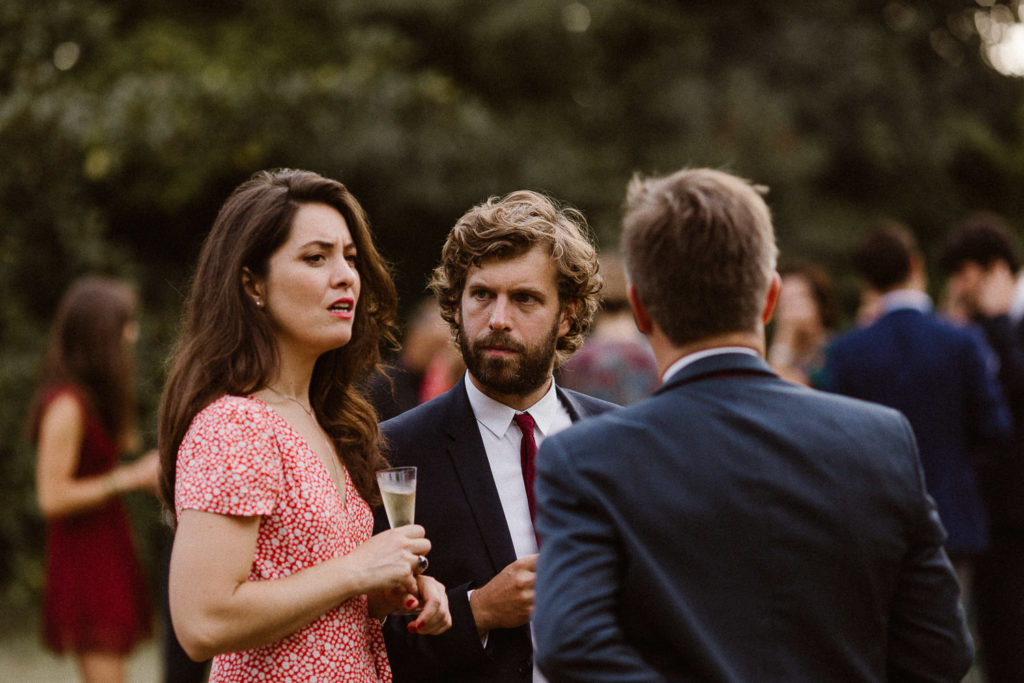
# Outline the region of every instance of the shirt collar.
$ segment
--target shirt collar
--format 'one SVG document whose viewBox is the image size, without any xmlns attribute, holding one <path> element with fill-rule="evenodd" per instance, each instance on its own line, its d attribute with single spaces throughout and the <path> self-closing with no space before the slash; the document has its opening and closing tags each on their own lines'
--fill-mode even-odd
<svg viewBox="0 0 1024 683">
<path fill-rule="evenodd" d="M 467 370 L 464 381 L 468 399 L 478 422 L 499 438 L 505 434 L 518 411 L 486 395 L 474 385 Z M 534 404 L 527 409 L 534 420 L 541 435 L 549 434 L 561 407 L 554 380 L 552 381 L 547 392 Z"/>
<path fill-rule="evenodd" d="M 735 346 L 725 346 L 701 350 L 684 356 L 672 364 L 665 372 L 662 377 L 662 383 L 666 382 L 675 374 L 687 366 L 695 362 L 708 357 L 730 353 L 742 353 L 760 358 L 760 354 L 755 350 L 749 347 Z"/>
<path fill-rule="evenodd" d="M 901 309 L 910 309 L 927 313 L 932 310 L 932 303 L 930 297 L 925 293 L 918 290 L 910 289 L 901 289 L 888 292 L 881 297 L 881 310 L 885 312 Z"/>
</svg>

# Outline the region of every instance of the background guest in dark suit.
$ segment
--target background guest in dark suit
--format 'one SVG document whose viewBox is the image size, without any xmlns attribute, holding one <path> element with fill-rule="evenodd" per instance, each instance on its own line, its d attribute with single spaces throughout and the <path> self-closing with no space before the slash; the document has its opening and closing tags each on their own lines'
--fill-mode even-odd
<svg viewBox="0 0 1024 683">
<path fill-rule="evenodd" d="M 650 399 L 573 427 L 545 441 L 538 462 L 538 526 L 541 542 L 534 621 L 539 665 L 551 681 L 830 682 L 904 680 L 958 681 L 970 665 L 972 653 L 955 577 L 942 548 L 943 530 L 924 486 L 912 432 L 904 417 L 888 408 L 809 389 L 778 378 L 764 360 L 765 328 L 780 289 L 769 209 L 752 186 L 737 178 L 714 170 L 684 170 L 666 178 L 633 181 L 628 197 L 623 236 L 633 306 L 640 329 L 647 333 L 665 381 Z"/>
<path fill-rule="evenodd" d="M 990 520 L 990 543 L 986 551 L 978 558 L 974 593 L 981 663 L 989 683 L 1017 683 L 1024 674 L 1024 523 L 1024 323 L 1024 279 L 1018 273 L 1020 265 L 1017 247 L 1009 228 L 1001 217 L 986 212 L 967 217 L 950 235 L 941 259 L 943 267 L 950 273 L 949 292 L 951 303 L 981 328 L 998 357 L 1000 378 L 1013 415 L 1014 439 L 1004 448 L 996 449 L 980 463 L 981 485 Z"/>
<path fill-rule="evenodd" d="M 403 622 L 393 619 L 384 627 L 395 680 L 476 681 L 491 683 L 535 680 L 529 619 L 532 611 L 537 544 L 533 524 L 533 459 L 538 443 L 579 419 L 612 408 L 612 404 L 556 387 L 552 370 L 579 347 L 597 309 L 600 286 L 596 256 L 583 215 L 534 192 L 521 191 L 477 205 L 461 218 L 449 234 L 430 285 L 455 336 L 469 372 L 452 390 L 381 425 L 391 464 L 418 466 L 416 522 L 426 528 L 432 542 L 429 573 L 447 586 L 454 627 L 441 639 L 427 639 L 408 633 Z M 378 513 L 377 528 L 387 528 L 386 518 Z"/>
<path fill-rule="evenodd" d="M 945 546 L 957 571 L 966 598 L 970 599 L 974 558 L 988 545 L 988 526 L 973 457 L 980 447 L 1007 441 L 1011 420 L 993 368 L 986 360 L 991 354 L 978 335 L 935 316 L 926 289 L 925 268 L 912 233 L 903 225 L 887 222 L 870 231 L 854 254 L 855 264 L 867 286 L 881 294 L 879 316 L 871 325 L 842 335 L 828 350 L 825 389 L 886 405 L 901 411 L 909 419 L 917 439 L 927 487 L 935 502 L 949 536 Z"/>
</svg>

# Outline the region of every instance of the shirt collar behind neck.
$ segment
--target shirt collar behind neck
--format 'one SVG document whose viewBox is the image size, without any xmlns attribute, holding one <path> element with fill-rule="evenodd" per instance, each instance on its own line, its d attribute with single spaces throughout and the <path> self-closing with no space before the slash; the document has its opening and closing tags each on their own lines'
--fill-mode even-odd
<svg viewBox="0 0 1024 683">
<path fill-rule="evenodd" d="M 504 435 L 518 411 L 486 395 L 475 386 L 467 371 L 464 378 L 467 396 L 477 421 L 499 438 Z M 557 394 L 555 382 L 552 380 L 548 390 L 538 401 L 523 412 L 529 412 L 541 434 L 549 433 L 561 406 Z"/>
<path fill-rule="evenodd" d="M 761 355 L 755 350 L 749 347 L 735 346 L 725 346 L 701 350 L 684 356 L 669 366 L 662 377 L 662 383 L 666 382 L 675 374 L 687 366 L 704 358 L 730 353 L 742 353 L 758 357 Z"/>
<path fill-rule="evenodd" d="M 930 297 L 924 292 L 913 289 L 900 289 L 891 291 L 883 295 L 881 299 L 881 311 L 888 312 L 899 309 L 912 309 L 927 313 L 932 310 L 932 303 Z"/>
</svg>

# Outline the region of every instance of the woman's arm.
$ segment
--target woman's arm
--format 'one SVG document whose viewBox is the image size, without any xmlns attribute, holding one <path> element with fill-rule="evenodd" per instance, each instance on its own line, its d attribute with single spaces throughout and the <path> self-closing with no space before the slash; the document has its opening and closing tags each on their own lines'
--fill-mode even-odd
<svg viewBox="0 0 1024 683">
<path fill-rule="evenodd" d="M 84 436 L 84 414 L 80 404 L 70 393 L 57 396 L 46 408 L 40 422 L 36 476 L 37 501 L 45 518 L 65 517 L 93 509 L 126 491 L 154 487 L 159 466 L 155 452 L 144 456 L 132 464 L 119 466 L 104 475 L 75 478 Z"/>
<path fill-rule="evenodd" d="M 169 583 L 171 615 L 176 633 L 187 654 L 198 662 L 220 653 L 250 649 L 276 642 L 297 631 L 342 602 L 357 595 L 396 588 L 415 594 L 418 589 L 413 571 L 418 565 L 418 556 L 428 554 L 430 547 L 422 526 L 408 525 L 372 537 L 352 552 L 277 580 L 249 581 L 249 575 L 256 547 L 260 517 L 238 517 L 187 509 L 180 514 L 172 552 Z"/>
</svg>

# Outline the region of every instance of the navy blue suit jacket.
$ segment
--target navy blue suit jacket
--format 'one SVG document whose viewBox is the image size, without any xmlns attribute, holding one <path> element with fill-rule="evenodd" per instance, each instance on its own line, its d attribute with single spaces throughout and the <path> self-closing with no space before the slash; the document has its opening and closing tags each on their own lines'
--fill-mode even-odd
<svg viewBox="0 0 1024 683">
<path fill-rule="evenodd" d="M 783 382 L 758 356 L 730 353 L 701 359 L 679 371 L 649 399 L 570 428 L 543 441 L 538 460 L 538 529 L 541 541 L 534 622 L 539 666 L 552 683 L 652 681 L 749 682 L 959 681 L 971 664 L 972 652 L 958 600 L 958 585 L 942 547 L 944 533 L 924 485 L 911 427 L 895 410 Z"/>
<path fill-rule="evenodd" d="M 917 439 L 928 490 L 935 500 L 948 535 L 947 550 L 978 553 L 987 546 L 988 528 L 972 451 L 1010 438 L 1011 418 L 993 369 L 988 366 L 983 338 L 919 310 L 901 308 L 888 312 L 871 325 L 842 335 L 827 351 L 825 389 L 896 408 L 909 419 Z"/>
<path fill-rule="evenodd" d="M 383 628 L 396 681 L 477 681 L 481 683 L 524 682 L 532 681 L 533 649 L 528 625 L 513 629 L 496 629 L 489 632 L 487 648 L 483 649 L 469 605 L 467 591 L 480 587 L 517 559 L 476 420 L 469 402 L 463 378 L 454 388 L 439 397 L 381 424 L 385 445 L 385 454 L 393 466 L 417 465 L 416 523 L 423 525 L 431 545 L 429 574 L 446 585 L 454 626 L 442 636 L 409 635 L 404 626 L 409 620 L 391 617 Z M 618 406 L 575 392 L 558 388 L 556 393 L 574 421 Z M 382 507 L 375 512 L 376 532 L 389 528 Z"/>
</svg>

